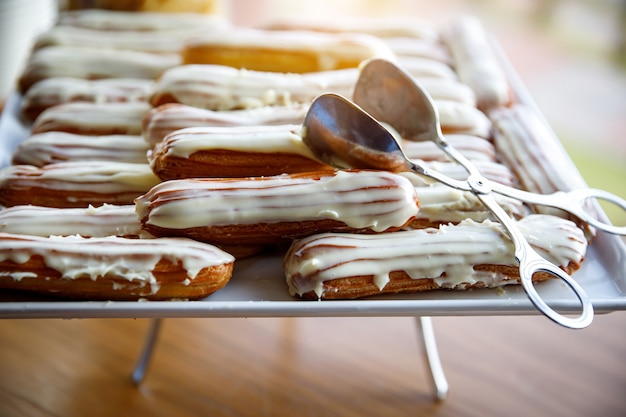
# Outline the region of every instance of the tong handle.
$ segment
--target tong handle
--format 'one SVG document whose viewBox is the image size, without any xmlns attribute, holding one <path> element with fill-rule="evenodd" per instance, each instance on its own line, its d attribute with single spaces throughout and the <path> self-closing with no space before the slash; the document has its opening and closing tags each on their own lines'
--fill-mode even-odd
<svg viewBox="0 0 626 417">
<path fill-rule="evenodd" d="M 546 260 L 534 251 L 525 240 L 523 245 L 529 248 L 523 249 L 519 255 L 516 255 L 519 265 L 521 283 L 529 299 L 537 309 L 554 322 L 566 327 L 574 329 L 581 329 L 590 325 L 593 319 L 593 307 L 589 297 L 581 286 L 568 274 L 559 267 L 552 263 Z M 533 283 L 532 279 L 533 275 L 538 272 L 546 272 L 560 279 L 571 289 L 578 299 L 582 307 L 582 311 L 578 317 L 571 317 L 564 316 L 549 306 L 538 293 Z"/>
<path fill-rule="evenodd" d="M 477 197 L 483 202 L 500 222 L 512 240 L 515 250 L 515 257 L 519 265 L 520 281 L 528 297 L 534 306 L 544 315 L 556 323 L 568 328 L 579 329 L 589 326 L 593 319 L 593 307 L 589 297 L 581 286 L 568 274 L 558 266 L 548 261 L 536 252 L 527 241 L 513 220 L 509 217 L 501 206 L 495 201 L 491 195 L 476 193 Z M 581 315 L 572 318 L 564 316 L 549 306 L 538 293 L 532 281 L 533 275 L 538 272 L 546 272 L 565 282 L 574 293 L 582 305 Z"/>
<path fill-rule="evenodd" d="M 494 192 L 531 204 L 535 204 L 557 208 L 565 211 L 577 217 L 589 225 L 598 229 L 612 234 L 621 235 L 626 235 L 626 226 L 616 226 L 602 221 L 589 212 L 590 206 L 586 206 L 585 202 L 590 199 L 600 199 L 614 204 L 626 212 L 626 200 L 616 195 L 604 190 L 592 188 L 582 188 L 569 191 L 560 191 L 550 194 L 538 194 L 528 192 L 492 182 L 491 187 Z"/>
</svg>

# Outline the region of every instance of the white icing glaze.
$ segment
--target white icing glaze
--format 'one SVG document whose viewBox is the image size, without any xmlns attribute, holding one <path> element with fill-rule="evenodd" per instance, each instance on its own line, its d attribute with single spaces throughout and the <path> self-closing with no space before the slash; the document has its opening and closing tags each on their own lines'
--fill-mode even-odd
<svg viewBox="0 0 626 417">
<path fill-rule="evenodd" d="M 25 164 L 37 166 L 41 166 L 53 163 L 69 161 L 106 161 L 115 162 L 146 163 L 149 146 L 144 140 L 142 136 L 132 135 L 120 135 L 90 136 L 51 131 L 30 136 L 21 143 L 15 151 L 13 161 L 17 164 Z"/>
<path fill-rule="evenodd" d="M 99 207 L 79 208 L 53 208 L 34 206 L 15 206 L 0 211 L 0 232 L 47 237 L 53 235 L 65 236 L 76 235 L 95 237 L 118 236 L 140 236 L 145 237 L 146 233 L 142 231 L 133 205 L 118 206 L 104 205 Z"/>
<path fill-rule="evenodd" d="M 468 135 L 451 134 L 445 136 L 446 141 L 468 159 L 472 161 L 496 161 L 496 156 L 494 146 L 487 140 L 480 137 Z M 427 160 L 450 161 L 449 157 L 433 142 L 426 141 L 424 142 L 419 142 L 404 140 L 402 143 L 402 147 L 407 156 L 411 159 Z"/>
<path fill-rule="evenodd" d="M 141 13 L 133 12 L 116 11 L 92 8 L 79 10 L 65 11 L 59 14 L 59 25 L 79 27 L 110 31 L 119 30 L 164 31 L 177 31 L 187 29 L 210 29 L 227 25 L 228 21 L 223 17 L 215 15 L 198 13 L 185 13 L 181 12 L 173 13 L 154 12 L 142 11 Z"/>
<path fill-rule="evenodd" d="M 475 274 L 472 266 L 482 264 L 515 266 L 512 244 L 499 225 L 490 221 L 478 223 L 468 219 L 458 225 L 442 226 L 438 229 L 424 229 L 374 235 L 324 234 L 308 237 L 294 243 L 284 259 L 286 278 L 291 294 L 302 294 L 312 291 L 322 297 L 324 283 L 344 277 L 361 276 L 373 276 L 381 289 L 388 281 L 389 273 L 395 271 L 405 271 L 412 279 L 431 278 L 442 288 L 462 289 L 476 283 L 478 279 L 485 280 L 486 286 L 493 287 L 512 283 L 495 274 Z M 570 263 L 580 263 L 585 255 L 587 242 L 582 232 L 571 222 L 553 216 L 531 215 L 519 221 L 518 226 L 531 245 L 544 257 L 557 265 L 566 266 Z"/>
<path fill-rule="evenodd" d="M 490 109 L 504 106 L 510 101 L 510 89 L 504 72 L 494 53 L 485 30 L 479 20 L 473 17 L 463 17 L 449 26 L 443 37 L 449 48 L 454 59 L 456 71 L 460 80 L 469 85 L 476 93 L 479 109 Z"/>
<path fill-rule="evenodd" d="M 97 103 L 112 102 L 146 101 L 152 91 L 154 80 L 121 78 L 115 79 L 89 80 L 65 77 L 43 79 L 33 85 L 24 96 L 22 100 L 22 109 L 27 109 L 38 106 L 51 106 L 73 101 L 88 101 Z"/>
<path fill-rule="evenodd" d="M 202 269 L 233 262 L 235 258 L 213 246 L 182 238 L 138 239 L 128 239 L 116 237 L 84 238 L 77 236 L 58 237 L 60 236 L 45 237 L 29 236 L 0 233 L 0 262 L 8 260 L 20 264 L 37 255 L 42 257 L 46 266 L 59 272 L 64 279 L 74 279 L 87 276 L 93 280 L 108 276 L 124 278 L 130 281 L 140 281 L 152 286 L 153 293 L 158 289 L 158 284 L 152 272 L 157 263 L 163 258 L 175 264 L 180 263 L 187 273 L 188 279 L 193 280 Z M 14 279 L 24 278 L 18 274 Z"/>
<path fill-rule="evenodd" d="M 418 186 L 416 189 L 420 204 L 420 210 L 417 216 L 418 220 L 422 219 L 434 223 L 438 222 L 445 223 L 451 222 L 458 223 L 466 219 L 471 219 L 478 222 L 488 219 L 492 217 L 491 213 L 473 193 L 454 189 L 450 187 L 440 184 L 436 184 L 432 186 Z M 511 216 L 516 218 L 520 218 L 528 214 L 528 211 L 524 204 L 518 200 L 495 194 L 492 196 L 504 210 Z"/>
<path fill-rule="evenodd" d="M 180 52 L 186 40 L 204 29 L 190 28 L 179 28 L 178 30 L 158 31 L 120 30 L 105 32 L 101 30 L 81 27 L 56 25 L 38 37 L 35 43 L 35 48 L 39 48 L 51 46 L 66 46 L 139 51 L 155 53 L 176 53 Z"/>
<path fill-rule="evenodd" d="M 284 153 L 300 155 L 312 159 L 316 159 L 311 151 L 302 141 L 300 125 L 277 125 L 275 126 L 240 126 L 218 127 L 196 127 L 181 129 L 165 137 L 161 146 L 166 154 L 184 158 L 198 151 L 215 149 L 262 153 Z"/>
<path fill-rule="evenodd" d="M 69 128 L 83 130 L 88 133 L 94 133 L 91 131 L 107 131 L 113 129 L 118 133 L 133 135 L 140 135 L 142 131 L 142 118 L 148 113 L 151 108 L 149 104 L 144 102 L 108 103 L 75 102 L 62 104 L 47 109 L 37 117 L 32 127 L 33 132 L 39 132 L 61 130 Z"/>
<path fill-rule="evenodd" d="M 240 110 L 230 110 L 216 111 L 179 104 L 171 103 L 159 107 L 150 112 L 145 118 L 143 135 L 146 141 L 153 145 L 161 141 L 166 135 L 183 128 L 190 127 L 223 126 L 243 126 L 289 124 L 301 123 L 308 109 L 308 105 L 280 106 L 269 106 Z"/>
<path fill-rule="evenodd" d="M 358 69 L 352 69 L 303 74 L 292 74 L 245 70 L 218 65 L 181 65 L 166 71 L 158 81 L 155 90 L 155 96 L 172 95 L 178 103 L 215 110 L 243 109 L 275 105 L 291 105 L 295 103 L 308 103 L 320 94 L 330 92 L 350 96 L 355 81 L 358 76 Z"/>
<path fill-rule="evenodd" d="M 317 18 L 312 19 L 304 17 L 291 16 L 286 20 L 275 20 L 267 27 L 277 30 L 305 30 L 332 33 L 364 33 L 383 38 L 398 37 L 405 37 L 417 42 L 422 41 L 435 42 L 439 36 L 437 30 L 428 22 L 412 17 L 404 17 L 396 16 L 383 19 L 375 18 L 341 16 L 340 18 L 328 16 L 324 20 Z"/>
<path fill-rule="evenodd" d="M 352 61 L 358 63 L 366 59 L 376 57 L 391 59 L 395 58 L 394 54 L 384 41 L 374 36 L 360 33 L 342 33 L 332 34 L 317 32 L 293 30 L 288 31 L 245 28 L 230 28 L 225 30 L 208 31 L 189 40 L 184 48 L 190 50 L 208 48 L 226 48 L 236 51 L 241 47 L 245 50 L 274 51 L 280 54 L 294 52 L 299 56 L 309 53 L 315 60 L 318 71 L 325 71 L 339 68 L 338 63 L 342 61 Z M 186 50 L 182 50 L 185 57 Z"/>
<path fill-rule="evenodd" d="M 72 77 L 84 79 L 121 78 L 132 78 L 155 79 L 165 70 L 180 64 L 181 60 L 179 54 L 155 54 L 137 51 L 65 46 L 51 46 L 32 52 L 22 76 L 22 83 L 30 84 L 43 79 L 55 77 Z"/>
<path fill-rule="evenodd" d="M 461 102 L 449 100 L 436 99 L 434 100 L 439 113 L 441 126 L 444 133 L 460 133 L 477 136 L 484 138 L 489 138 L 491 134 L 491 130 L 492 124 L 489 118 L 482 112 L 475 107 Z"/>
<path fill-rule="evenodd" d="M 66 162 L 47 165 L 43 167 L 36 167 L 28 165 L 13 165 L 0 170 L 0 187 L 9 184 L 26 188 L 37 187 L 71 191 L 83 191 L 110 194 L 129 192 L 143 193 L 160 182 L 147 164 L 120 163 L 101 161 L 92 161 L 90 162 Z"/>
<path fill-rule="evenodd" d="M 394 227 L 401 227 L 418 213 L 414 186 L 406 178 L 391 173 L 374 171 L 340 171 L 333 174 L 325 174 L 318 180 L 302 177 L 281 176 L 246 179 L 220 180 L 178 180 L 163 182 L 135 201 L 139 218 L 149 224 L 160 227 L 178 229 L 216 225 L 291 222 L 320 219 L 332 219 L 340 221 L 353 228 L 368 228 L 378 232 Z"/>
<path fill-rule="evenodd" d="M 398 64 L 410 74 L 418 79 L 427 78 L 434 78 L 446 80 L 457 80 L 457 76 L 455 71 L 450 66 L 443 62 L 431 58 L 415 57 L 405 57 L 407 56 L 398 58 Z"/>
</svg>

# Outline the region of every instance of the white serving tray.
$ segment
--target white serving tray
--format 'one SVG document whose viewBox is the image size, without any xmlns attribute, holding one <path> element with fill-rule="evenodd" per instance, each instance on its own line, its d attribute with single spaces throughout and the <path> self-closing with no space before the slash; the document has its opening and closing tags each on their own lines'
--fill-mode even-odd
<svg viewBox="0 0 626 417">
<path fill-rule="evenodd" d="M 539 314 L 527 298 L 521 286 L 509 286 L 499 290 L 487 289 L 463 291 L 432 291 L 423 293 L 381 296 L 360 300 L 332 301 L 302 301 L 289 296 L 282 268 L 281 255 L 266 255 L 237 261 L 232 279 L 225 288 L 204 299 L 196 301 L 145 301 L 119 302 L 71 301 L 39 298 L 19 292 L 0 292 L 0 318 L 151 318 L 204 317 L 369 316 L 521 315 Z M 626 246 L 620 237 L 599 233 L 591 245 L 581 269 L 573 275 L 589 295 L 597 313 L 606 313 L 618 310 L 626 310 Z M 18 120 L 20 96 L 14 95 L 8 100 L 3 116 L 0 120 L 0 167 L 8 164 L 14 149 L 28 134 L 28 127 Z M 552 307 L 563 313 L 579 313 L 580 305 L 578 300 L 565 284 L 555 280 L 538 284 L 540 294 Z M 519 98 L 530 100 L 518 79 L 511 79 Z"/>
</svg>

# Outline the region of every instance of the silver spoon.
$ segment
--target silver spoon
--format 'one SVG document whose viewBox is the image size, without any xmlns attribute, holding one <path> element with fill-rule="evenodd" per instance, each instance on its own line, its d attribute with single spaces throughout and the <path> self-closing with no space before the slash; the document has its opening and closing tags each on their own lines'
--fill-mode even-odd
<svg viewBox="0 0 626 417">
<path fill-rule="evenodd" d="M 601 199 L 614 204 L 626 211 L 626 201 L 618 196 L 600 189 L 584 188 L 563 192 L 557 192 L 550 194 L 536 194 L 506 186 L 483 178 L 474 165 L 447 142 L 442 134 L 437 109 L 431 97 L 415 80 L 412 76 L 391 62 L 383 59 L 372 59 L 363 65 L 353 95 L 353 101 L 376 120 L 391 125 L 405 139 L 412 141 L 433 141 L 450 157 L 465 168 L 469 175 L 470 188 L 466 190 L 482 194 L 494 192 L 528 203 L 558 208 L 567 212 L 599 230 L 618 235 L 626 235 L 626 226 L 617 226 L 602 222 L 585 209 L 585 201 L 591 198 Z M 447 184 L 459 189 L 459 182 Z M 437 180 L 446 183 L 440 175 Z"/>
<path fill-rule="evenodd" d="M 466 181 L 454 180 L 409 160 L 392 134 L 375 119 L 355 104 L 340 96 L 332 94 L 325 94 L 315 99 L 308 111 L 303 124 L 303 140 L 316 156 L 328 164 L 341 168 L 378 169 L 396 171 L 410 170 L 433 178 L 453 187 L 472 192 L 487 206 L 501 223 L 511 238 L 515 249 L 515 257 L 519 265 L 521 283 L 530 300 L 539 311 L 558 324 L 571 328 L 585 328 L 593 321 L 593 307 L 589 298 L 581 286 L 559 267 L 541 257 L 527 242 L 513 221 L 491 196 L 489 186 L 490 182 L 482 177 L 470 164 L 470 178 Z M 582 313 L 577 317 L 566 317 L 551 308 L 540 296 L 533 285 L 532 278 L 535 272 L 546 272 L 563 280 L 573 291 L 582 305 Z M 428 118 L 438 114 L 434 111 L 425 113 Z M 436 116 L 431 123 L 439 123 Z"/>
</svg>

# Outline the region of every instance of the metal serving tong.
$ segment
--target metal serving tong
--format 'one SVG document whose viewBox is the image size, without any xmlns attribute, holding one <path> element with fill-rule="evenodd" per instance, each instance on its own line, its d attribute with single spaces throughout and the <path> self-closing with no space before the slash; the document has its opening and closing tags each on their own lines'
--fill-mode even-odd
<svg viewBox="0 0 626 417">
<path fill-rule="evenodd" d="M 448 143 L 442 135 L 438 112 L 430 96 L 416 82 L 414 78 L 391 62 L 380 59 L 372 59 L 363 66 L 353 97 L 354 103 L 338 95 L 326 94 L 319 96 L 312 104 L 303 122 L 303 140 L 316 156 L 328 164 L 340 168 L 380 169 L 394 171 L 410 170 L 438 181 L 456 189 L 473 192 L 503 226 L 513 242 L 515 258 L 519 265 L 521 283 L 530 300 L 539 311 L 558 324 L 571 328 L 585 328 L 593 321 L 593 307 L 588 296 L 581 286 L 560 268 L 539 255 L 524 238 L 514 222 L 492 196 L 494 192 L 529 203 L 555 207 L 572 214 L 595 228 L 614 234 L 626 235 L 626 227 L 618 227 L 599 221 L 585 210 L 583 204 L 588 198 L 599 198 L 614 203 L 626 211 L 626 200 L 602 190 L 592 189 L 583 189 L 546 195 L 530 193 L 493 182 L 484 177 L 473 164 Z M 452 159 L 464 167 L 468 174 L 466 181 L 453 179 L 408 159 L 394 136 L 380 122 L 390 124 L 403 138 L 413 141 L 433 141 Z M 540 297 L 531 280 L 536 272 L 546 272 L 564 281 L 576 295 L 582 306 L 582 313 L 577 317 L 566 317 L 553 309 Z"/>
</svg>

